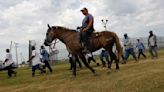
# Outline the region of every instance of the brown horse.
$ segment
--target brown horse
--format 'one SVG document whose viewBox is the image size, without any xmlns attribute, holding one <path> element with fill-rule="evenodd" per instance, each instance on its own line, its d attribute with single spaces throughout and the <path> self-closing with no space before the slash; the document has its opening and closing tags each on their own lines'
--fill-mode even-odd
<svg viewBox="0 0 164 92">
<path fill-rule="evenodd" d="M 65 44 L 70 54 L 71 53 L 73 57 L 73 75 L 76 76 L 76 62 L 75 60 L 77 56 L 79 56 L 86 67 L 88 67 L 95 75 L 95 70 L 91 68 L 87 62 L 86 61 L 84 54 L 83 55 L 82 50 L 85 48 L 81 45 L 79 37 L 79 32 L 78 32 L 75 30 L 74 30 L 59 26 L 52 26 L 51 28 L 48 24 L 48 29 L 46 34 L 46 38 L 44 44 L 47 46 L 49 46 L 53 40 L 57 38 Z M 93 33 L 90 39 L 90 51 L 93 52 L 102 48 L 106 49 L 109 53 L 111 57 L 111 62 L 108 62 L 108 68 L 111 68 L 111 65 L 114 58 L 116 65 L 116 67 L 117 71 L 119 69 L 119 65 L 118 63 L 120 58 L 122 54 L 122 51 L 118 36 L 115 33 L 107 31 L 102 31 L 104 32 L 94 33 Z M 117 53 L 117 55 L 114 54 L 112 50 L 114 44 L 116 45 Z"/>
</svg>

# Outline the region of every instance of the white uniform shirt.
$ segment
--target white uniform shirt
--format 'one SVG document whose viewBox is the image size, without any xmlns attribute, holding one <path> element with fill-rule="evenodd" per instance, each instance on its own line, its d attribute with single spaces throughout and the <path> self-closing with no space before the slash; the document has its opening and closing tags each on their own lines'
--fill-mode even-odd
<svg viewBox="0 0 164 92">
<path fill-rule="evenodd" d="M 15 62 L 13 60 L 12 58 L 12 54 L 11 53 L 7 53 L 6 55 L 6 59 L 8 59 L 5 63 L 5 67 L 10 65 Z"/>
<path fill-rule="evenodd" d="M 125 38 L 127 39 L 124 39 L 124 43 L 125 47 L 126 50 L 134 47 L 133 46 L 133 45 L 130 39 L 129 38 Z"/>
<path fill-rule="evenodd" d="M 32 56 L 34 56 L 34 58 L 32 60 L 32 66 L 39 65 L 37 64 L 42 64 L 39 54 L 40 53 L 35 52 L 37 51 L 35 50 L 32 51 Z"/>
<path fill-rule="evenodd" d="M 92 53 L 88 53 L 86 54 L 88 57 L 92 57 Z"/>
<path fill-rule="evenodd" d="M 148 39 L 149 43 L 149 46 L 155 46 L 156 38 L 156 36 L 154 35 L 152 36 Z"/>
</svg>

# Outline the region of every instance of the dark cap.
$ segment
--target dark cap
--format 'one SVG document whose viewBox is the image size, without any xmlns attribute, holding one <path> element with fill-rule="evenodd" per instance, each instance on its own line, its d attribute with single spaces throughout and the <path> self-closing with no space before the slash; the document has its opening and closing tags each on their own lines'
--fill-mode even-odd
<svg viewBox="0 0 164 92">
<path fill-rule="evenodd" d="M 127 36 L 127 33 L 124 33 L 124 36 Z"/>
<path fill-rule="evenodd" d="M 154 31 L 150 30 L 149 33 L 152 33 Z"/>
<path fill-rule="evenodd" d="M 84 10 L 88 11 L 89 10 L 85 7 L 79 11 L 83 12 Z"/>
<path fill-rule="evenodd" d="M 11 51 L 9 49 L 5 49 L 7 50 L 5 51 L 9 53 Z"/>
<path fill-rule="evenodd" d="M 35 50 L 35 46 L 32 46 L 32 50 Z"/>
<path fill-rule="evenodd" d="M 44 46 L 42 44 L 41 49 L 44 49 Z"/>
</svg>

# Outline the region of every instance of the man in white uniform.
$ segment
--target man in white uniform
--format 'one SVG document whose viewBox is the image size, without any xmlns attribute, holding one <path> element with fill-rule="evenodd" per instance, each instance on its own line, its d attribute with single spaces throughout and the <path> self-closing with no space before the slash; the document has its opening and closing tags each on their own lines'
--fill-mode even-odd
<svg viewBox="0 0 164 92">
<path fill-rule="evenodd" d="M 32 64 L 32 77 L 35 77 L 35 70 L 38 69 L 42 72 L 40 73 L 45 73 L 45 70 L 44 70 L 39 66 L 44 65 L 41 61 L 39 54 L 40 53 L 37 53 L 34 46 L 32 48 L 32 56 L 29 60 L 28 62 L 30 62 L 31 60 Z"/>
<path fill-rule="evenodd" d="M 6 60 L 5 58 L 4 65 L 5 67 L 8 71 L 8 76 L 11 77 L 12 77 L 12 75 L 13 73 L 16 77 L 16 73 L 13 69 L 12 64 L 14 63 L 12 58 L 12 54 L 11 54 L 9 49 L 6 49 L 6 54 L 7 52 L 6 56 Z"/>
<path fill-rule="evenodd" d="M 88 64 L 90 64 L 92 60 L 95 64 L 96 63 L 97 66 L 99 66 L 99 63 L 97 63 L 93 56 L 93 54 L 91 52 L 86 54 L 86 58 L 88 62 Z"/>
<path fill-rule="evenodd" d="M 149 51 L 152 57 L 152 60 L 154 58 L 158 58 L 157 47 L 157 40 L 156 35 L 153 34 L 153 31 L 150 31 L 149 34 L 150 34 L 148 38 L 148 43 Z"/>
<path fill-rule="evenodd" d="M 125 54 L 125 62 L 123 63 L 127 63 L 128 58 L 130 54 L 132 55 L 136 62 L 137 62 L 137 60 L 134 50 L 133 45 L 131 41 L 131 40 L 125 32 L 124 36 L 124 40 Z"/>
</svg>

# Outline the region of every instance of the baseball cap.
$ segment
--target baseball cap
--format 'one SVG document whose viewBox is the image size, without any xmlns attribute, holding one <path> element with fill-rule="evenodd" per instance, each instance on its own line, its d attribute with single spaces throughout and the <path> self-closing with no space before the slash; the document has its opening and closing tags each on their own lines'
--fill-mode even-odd
<svg viewBox="0 0 164 92">
<path fill-rule="evenodd" d="M 127 33 L 124 33 L 124 36 L 127 36 Z"/>
<path fill-rule="evenodd" d="M 89 10 L 85 7 L 79 11 L 81 11 L 81 12 L 85 10 L 87 11 Z"/>
<path fill-rule="evenodd" d="M 152 33 L 154 31 L 150 30 L 149 33 Z"/>
</svg>

